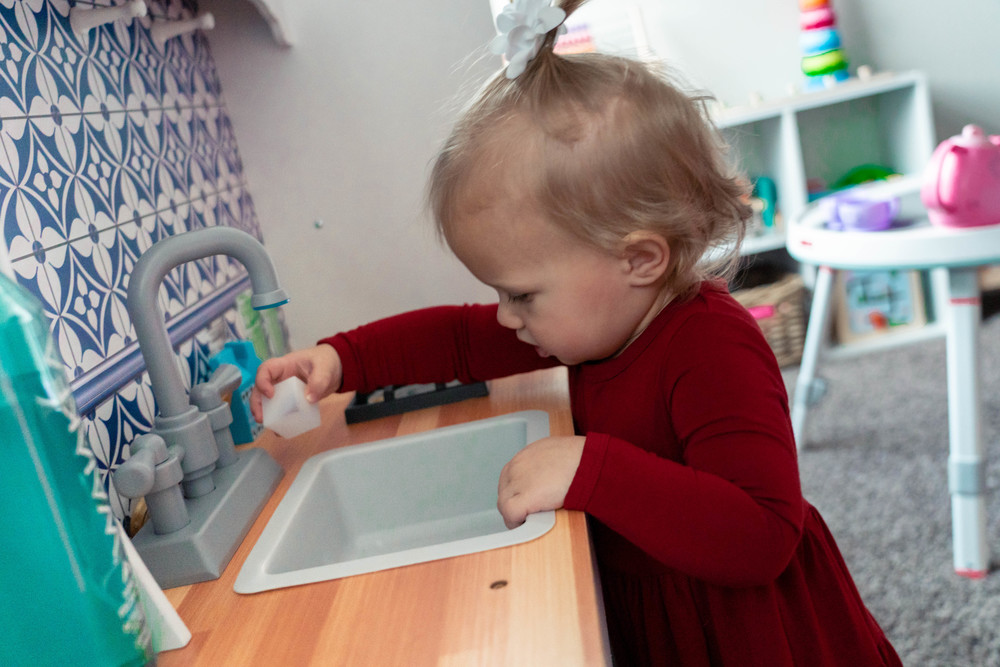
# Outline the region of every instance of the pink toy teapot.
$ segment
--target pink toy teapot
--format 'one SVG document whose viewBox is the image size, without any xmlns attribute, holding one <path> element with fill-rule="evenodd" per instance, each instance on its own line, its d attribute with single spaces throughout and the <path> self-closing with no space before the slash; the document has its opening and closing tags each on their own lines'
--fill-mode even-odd
<svg viewBox="0 0 1000 667">
<path fill-rule="evenodd" d="M 1000 224 L 1000 136 L 994 135 L 987 137 L 980 127 L 971 124 L 964 127 L 962 134 L 943 141 L 936 149 L 927 168 L 921 190 L 921 198 L 928 211 L 929 219 L 933 224 L 948 227 L 967 227 Z"/>
</svg>

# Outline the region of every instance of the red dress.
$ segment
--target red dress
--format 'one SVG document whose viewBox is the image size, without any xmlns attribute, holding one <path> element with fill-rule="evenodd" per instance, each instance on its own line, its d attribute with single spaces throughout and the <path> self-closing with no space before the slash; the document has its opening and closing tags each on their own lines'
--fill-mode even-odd
<svg viewBox="0 0 1000 667">
<path fill-rule="evenodd" d="M 752 317 L 719 286 L 706 282 L 692 300 L 670 303 L 632 344 L 616 358 L 569 367 L 570 395 L 576 433 L 587 436 L 582 460 L 563 506 L 585 511 L 590 517 L 613 656 L 619 665 L 859 666 L 901 664 L 890 643 L 863 604 L 833 538 L 817 511 L 802 498 L 785 386 L 771 350 Z M 431 308 L 389 318 L 322 341 L 335 346 L 344 364 L 344 390 L 370 391 L 389 384 L 484 380 L 554 365 L 556 360 L 542 358 L 496 322 L 496 305 Z"/>
</svg>

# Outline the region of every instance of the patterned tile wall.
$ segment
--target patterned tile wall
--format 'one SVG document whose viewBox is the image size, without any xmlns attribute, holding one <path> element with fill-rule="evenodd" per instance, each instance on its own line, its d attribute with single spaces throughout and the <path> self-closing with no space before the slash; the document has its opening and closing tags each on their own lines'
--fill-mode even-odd
<svg viewBox="0 0 1000 667">
<path fill-rule="evenodd" d="M 121 462 L 133 437 L 149 429 L 155 410 L 147 375 L 115 379 L 124 359 L 140 359 L 125 304 L 128 277 L 138 256 L 156 241 L 187 230 L 216 225 L 234 226 L 261 236 L 207 40 L 201 33 L 189 33 L 157 45 L 150 37 L 151 21 L 191 18 L 198 10 L 190 0 L 150 0 L 146 18 L 121 19 L 75 36 L 70 24 L 71 8 L 85 11 L 126 1 L 0 0 L 0 217 L 9 263 L 17 280 L 41 299 L 78 402 L 83 394 L 110 396 L 84 409 L 84 429 L 108 484 L 108 472 Z M 198 333 L 181 345 L 179 358 L 187 382 L 204 377 L 208 355 L 241 330 L 231 296 L 247 283 L 242 265 L 218 256 L 190 263 L 169 274 L 160 293 L 160 305 L 170 322 L 185 318 L 198 322 L 203 304 L 214 303 L 211 320 L 202 315 Z M 110 483 L 112 504 L 119 517 L 128 513 L 129 501 L 119 498 Z"/>
</svg>

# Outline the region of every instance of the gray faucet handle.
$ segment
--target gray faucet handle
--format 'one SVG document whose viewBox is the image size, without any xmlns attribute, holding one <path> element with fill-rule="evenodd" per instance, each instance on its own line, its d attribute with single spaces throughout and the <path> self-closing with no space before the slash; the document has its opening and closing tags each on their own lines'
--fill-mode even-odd
<svg viewBox="0 0 1000 667">
<path fill-rule="evenodd" d="M 178 530 L 189 523 L 189 517 L 180 487 L 184 474 L 181 466 L 184 450 L 177 446 L 168 447 L 160 434 L 148 433 L 137 437 L 132 444 L 130 458 L 118 467 L 113 474 L 116 489 L 124 496 L 134 499 L 144 497 L 155 534 L 166 534 Z"/>
<path fill-rule="evenodd" d="M 222 395 L 234 393 L 242 382 L 242 374 L 237 366 L 230 364 L 221 364 L 213 373 L 208 380 L 192 387 L 189 393 L 190 402 L 200 411 L 208 416 L 212 428 L 218 455 L 217 467 L 222 468 L 235 463 L 238 458 L 233 437 L 229 429 L 233 419 L 230 404 L 223 401 Z"/>
<path fill-rule="evenodd" d="M 137 437 L 131 446 L 131 456 L 114 471 L 113 476 L 116 489 L 123 495 L 129 498 L 140 498 L 154 491 L 154 486 L 161 487 L 171 482 L 175 484 L 179 482 L 181 477 L 176 473 L 172 474 L 168 471 L 173 468 L 180 469 L 180 460 L 184 452 L 176 447 L 168 448 L 162 437 L 153 433 L 146 433 Z"/>
<path fill-rule="evenodd" d="M 242 374 L 237 366 L 230 364 L 221 364 L 206 381 L 193 386 L 189 394 L 191 403 L 201 411 L 204 412 L 223 405 L 222 395 L 233 392 L 242 383 Z"/>
</svg>

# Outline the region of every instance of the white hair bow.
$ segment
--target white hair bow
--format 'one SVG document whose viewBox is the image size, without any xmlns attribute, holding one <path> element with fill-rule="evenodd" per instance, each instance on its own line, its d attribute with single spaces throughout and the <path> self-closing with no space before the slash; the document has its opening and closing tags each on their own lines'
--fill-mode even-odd
<svg viewBox="0 0 1000 667">
<path fill-rule="evenodd" d="M 550 6 L 550 0 L 511 0 L 496 17 L 496 25 L 499 33 L 490 44 L 490 50 L 495 54 L 504 56 L 508 63 L 505 74 L 507 79 L 515 79 L 526 69 L 527 65 L 537 54 L 546 33 L 560 25 L 560 34 L 566 30 L 562 24 L 566 16 L 565 11 L 560 8 Z"/>
</svg>

